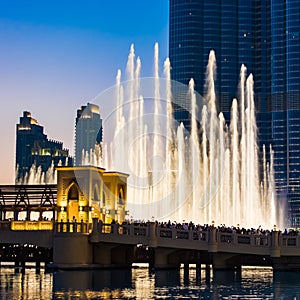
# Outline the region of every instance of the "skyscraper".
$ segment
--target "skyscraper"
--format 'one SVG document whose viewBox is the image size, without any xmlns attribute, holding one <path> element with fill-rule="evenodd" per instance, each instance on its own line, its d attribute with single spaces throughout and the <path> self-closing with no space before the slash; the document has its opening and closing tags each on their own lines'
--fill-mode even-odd
<svg viewBox="0 0 300 300">
<path fill-rule="evenodd" d="M 242 64 L 246 65 L 249 73 L 254 73 L 256 80 L 256 93 L 260 98 L 259 108 L 265 111 L 267 104 L 267 96 L 266 83 L 269 82 L 270 66 L 265 62 L 265 57 L 269 55 L 268 51 L 270 42 L 269 15 L 267 1 L 210 0 L 170 0 L 170 17 L 169 54 L 172 68 L 171 73 L 172 79 L 187 84 L 192 77 L 195 81 L 196 89 L 201 95 L 205 94 L 204 84 L 205 86 L 206 68 L 210 50 L 214 49 L 217 60 L 217 76 L 215 84 L 219 102 L 219 110 L 226 112 L 230 111 L 232 99 L 237 96 L 240 68 Z"/>
<path fill-rule="evenodd" d="M 75 127 L 75 165 L 83 165 L 83 154 L 87 153 L 87 155 L 90 155 L 91 150 L 94 151 L 96 145 L 100 146 L 100 151 L 101 153 L 102 131 L 102 120 L 100 114 L 99 106 L 95 105 L 88 102 L 86 106 L 81 106 L 81 108 L 77 110 L 76 122 Z"/>
<path fill-rule="evenodd" d="M 65 165 L 72 166 L 72 157 L 69 156 L 69 150 L 63 148 L 63 143 L 58 141 L 48 139 L 46 134 L 44 134 L 44 128 L 38 123 L 36 119 L 32 118 L 30 112 L 24 111 L 19 123 L 16 126 L 16 167 L 17 171 L 16 178 L 16 183 L 24 182 L 26 174 L 28 175 L 32 166 L 35 165 L 36 168 L 41 168 L 41 172 L 46 172 L 53 163 L 53 167 L 60 165 Z"/>
<path fill-rule="evenodd" d="M 271 85 L 272 107 L 272 142 L 275 152 L 275 167 L 277 188 L 281 196 L 289 198 L 290 208 L 290 216 L 292 225 L 296 227 L 300 227 L 300 0 L 271 0 L 271 53 L 272 57 L 271 62 L 271 68 L 272 80 Z"/>
<path fill-rule="evenodd" d="M 249 73 L 253 73 L 255 84 L 255 99 L 259 131 L 259 145 L 272 143 L 275 152 L 274 163 L 276 187 L 279 201 L 289 201 L 289 215 L 292 226 L 300 227 L 300 97 L 300 0 L 170 0 L 169 53 L 172 68 L 171 75 L 172 79 L 187 85 L 190 78 L 194 78 L 197 90 L 201 95 L 205 94 L 205 77 L 208 56 L 211 49 L 215 50 L 217 61 L 217 75 L 215 84 L 218 101 L 218 110 L 224 112 L 228 120 L 232 99 L 238 96 L 239 73 L 241 65 L 245 64 Z M 174 109 L 175 118 L 180 122 L 189 123 L 188 106 L 185 102 L 178 105 L 178 99 Z"/>
</svg>

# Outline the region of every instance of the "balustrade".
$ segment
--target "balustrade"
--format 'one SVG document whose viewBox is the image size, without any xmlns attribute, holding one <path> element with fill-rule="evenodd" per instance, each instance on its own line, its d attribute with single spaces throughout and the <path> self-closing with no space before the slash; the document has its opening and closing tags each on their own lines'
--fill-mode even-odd
<svg viewBox="0 0 300 300">
<path fill-rule="evenodd" d="M 92 224 L 81 222 L 56 222 L 53 228 L 53 221 L 15 221 L 0 221 L 0 230 L 55 230 L 56 233 L 82 233 L 86 234 L 92 232 Z M 273 240 L 271 242 L 272 233 L 266 235 L 253 233 L 247 234 L 243 234 L 223 232 L 214 227 L 216 234 L 216 242 L 221 246 L 225 244 L 246 246 L 246 245 L 258 247 L 274 247 Z M 137 236 L 149 237 L 150 233 L 150 223 L 114 224 L 107 224 L 100 222 L 102 221 L 95 220 L 95 233 L 102 234 Z M 194 230 L 171 228 L 165 228 L 153 223 L 155 230 L 154 235 L 158 242 L 159 239 L 182 240 L 199 241 L 209 243 L 209 234 L 213 227 L 206 230 Z M 295 236 L 285 235 L 280 232 L 277 232 L 278 240 L 278 247 L 291 248 L 300 247 L 300 236 L 296 235 Z"/>
<path fill-rule="evenodd" d="M 88 233 L 90 232 L 90 228 L 89 223 L 79 222 L 81 223 L 75 222 L 58 222 L 56 223 L 55 224 L 55 231 L 58 233 Z"/>
</svg>

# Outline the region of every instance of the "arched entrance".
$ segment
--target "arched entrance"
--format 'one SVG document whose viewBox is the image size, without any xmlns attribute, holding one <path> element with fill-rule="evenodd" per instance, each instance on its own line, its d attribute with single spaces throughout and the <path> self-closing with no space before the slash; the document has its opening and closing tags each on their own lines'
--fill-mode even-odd
<svg viewBox="0 0 300 300">
<path fill-rule="evenodd" d="M 68 193 L 67 200 L 68 205 L 67 206 L 67 219 L 70 221 L 75 220 L 77 221 L 78 220 L 79 212 L 79 190 L 78 186 L 74 183 L 70 186 Z"/>
</svg>

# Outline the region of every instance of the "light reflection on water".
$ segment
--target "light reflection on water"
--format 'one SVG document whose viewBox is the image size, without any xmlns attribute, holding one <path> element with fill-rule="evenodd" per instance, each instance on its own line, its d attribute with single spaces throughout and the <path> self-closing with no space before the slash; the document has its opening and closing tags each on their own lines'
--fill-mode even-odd
<svg viewBox="0 0 300 300">
<path fill-rule="evenodd" d="M 0 272 L 0 299 L 69 299 L 164 299 L 168 298 L 177 299 L 291 299 L 300 299 L 300 273 L 275 273 L 273 277 L 272 268 L 243 268 L 241 275 L 230 272 L 211 272 L 209 277 L 202 268 L 200 277 L 195 268 L 190 268 L 189 274 L 184 273 L 183 268 L 178 271 L 158 271 L 154 273 L 149 273 L 147 268 L 140 267 L 129 270 L 106 270 L 84 271 L 61 271 L 53 273 L 47 273 L 42 269 L 39 274 L 33 269 L 26 269 L 24 273 L 16 273 L 14 268 L 1 267 Z"/>
</svg>

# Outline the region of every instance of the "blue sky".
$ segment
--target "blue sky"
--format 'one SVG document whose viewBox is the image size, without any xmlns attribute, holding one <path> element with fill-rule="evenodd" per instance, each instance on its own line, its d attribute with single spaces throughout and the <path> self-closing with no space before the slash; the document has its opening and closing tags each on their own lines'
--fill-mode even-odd
<svg viewBox="0 0 300 300">
<path fill-rule="evenodd" d="M 131 43 L 135 44 L 136 54 L 142 58 L 142 76 L 151 76 L 153 69 L 153 47 L 155 42 L 159 42 L 161 66 L 168 53 L 168 0 L 136 1 L 138 0 L 96 1 L 55 1 L 21 1 L 8 0 L 0 2 L 0 95 L 2 112 L 0 120 L 0 139 L 2 143 L 0 150 L 0 184 L 14 184 L 15 152 L 15 127 L 24 110 L 29 110 L 44 128 L 49 138 L 63 141 L 65 146 L 73 152 L 74 126 L 76 111 L 80 106 L 85 104 L 104 90 L 114 85 L 117 69 L 125 70 L 129 50 Z"/>
</svg>

